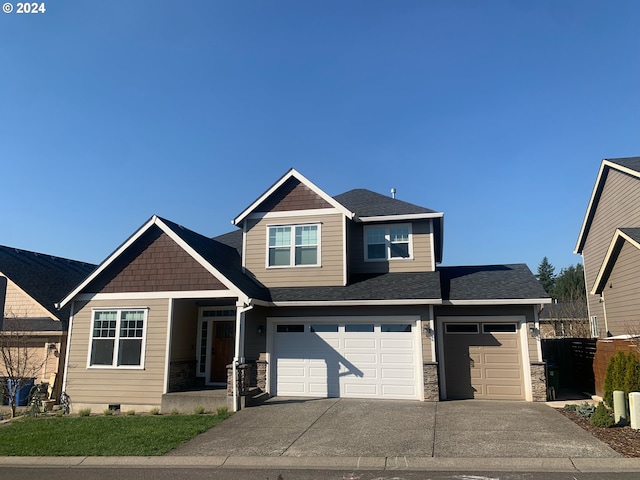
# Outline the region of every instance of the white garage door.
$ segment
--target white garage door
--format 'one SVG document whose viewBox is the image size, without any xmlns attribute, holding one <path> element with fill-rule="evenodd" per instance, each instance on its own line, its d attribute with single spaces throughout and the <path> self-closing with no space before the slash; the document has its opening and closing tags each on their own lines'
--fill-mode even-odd
<svg viewBox="0 0 640 480">
<path fill-rule="evenodd" d="M 374 398 L 399 399 L 419 399 L 418 345 L 419 339 L 415 321 L 396 321 L 391 319 L 375 322 L 324 321 L 320 322 L 309 321 L 290 323 L 275 323 L 273 330 L 272 381 L 272 393 L 281 396 Z"/>
</svg>

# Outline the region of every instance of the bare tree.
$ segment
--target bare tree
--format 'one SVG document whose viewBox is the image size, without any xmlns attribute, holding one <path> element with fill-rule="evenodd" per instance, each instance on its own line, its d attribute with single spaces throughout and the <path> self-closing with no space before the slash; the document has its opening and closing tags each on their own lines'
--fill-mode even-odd
<svg viewBox="0 0 640 480">
<path fill-rule="evenodd" d="M 5 315 L 0 328 L 0 375 L 5 376 L 5 381 L 0 382 L 0 390 L 9 400 L 12 417 L 16 416 L 17 399 L 18 395 L 33 379 L 41 376 L 43 368 L 48 360 L 49 353 L 47 349 L 43 349 L 42 342 L 35 339 L 30 333 L 29 318 L 20 318 L 13 314 Z"/>
</svg>

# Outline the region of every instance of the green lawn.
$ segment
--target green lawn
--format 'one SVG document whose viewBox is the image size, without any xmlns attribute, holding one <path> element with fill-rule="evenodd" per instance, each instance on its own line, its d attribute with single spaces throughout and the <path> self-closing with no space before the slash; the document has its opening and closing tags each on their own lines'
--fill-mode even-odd
<svg viewBox="0 0 640 480">
<path fill-rule="evenodd" d="M 228 417 L 228 412 L 220 415 L 179 415 L 143 416 L 46 417 L 17 419 L 0 427 L 0 456 L 144 456 L 163 455 L 183 442 L 207 430 Z"/>
</svg>

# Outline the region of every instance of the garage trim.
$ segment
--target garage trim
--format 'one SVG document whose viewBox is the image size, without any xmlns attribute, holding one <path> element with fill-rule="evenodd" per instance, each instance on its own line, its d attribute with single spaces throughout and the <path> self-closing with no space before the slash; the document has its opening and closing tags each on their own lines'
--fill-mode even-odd
<svg viewBox="0 0 640 480">
<path fill-rule="evenodd" d="M 306 325 L 313 323 L 343 324 L 366 323 L 381 324 L 410 322 L 415 325 L 414 330 L 410 333 L 414 334 L 414 352 L 416 360 L 415 365 L 417 400 L 424 401 L 424 391 L 423 387 L 424 381 L 422 346 L 422 321 L 420 315 L 410 315 L 406 315 L 351 316 L 347 315 L 325 316 L 268 317 L 266 328 L 266 360 L 268 364 L 266 375 L 266 385 L 267 391 L 271 396 L 275 390 L 273 386 L 277 378 L 274 350 L 274 337 L 277 325 L 302 323 Z"/>
<path fill-rule="evenodd" d="M 525 395 L 525 401 L 533 401 L 532 395 L 530 361 L 528 342 L 528 336 L 527 321 L 525 315 L 478 315 L 476 316 L 436 316 L 438 347 L 438 372 L 440 380 L 440 397 L 443 401 L 447 398 L 445 368 L 444 335 L 445 323 L 476 323 L 480 325 L 480 332 L 484 331 L 481 326 L 484 323 L 496 324 L 494 323 L 514 323 L 518 325 L 520 336 L 520 353 L 522 357 L 523 378 Z M 484 333 L 478 333 L 480 336 Z"/>
</svg>

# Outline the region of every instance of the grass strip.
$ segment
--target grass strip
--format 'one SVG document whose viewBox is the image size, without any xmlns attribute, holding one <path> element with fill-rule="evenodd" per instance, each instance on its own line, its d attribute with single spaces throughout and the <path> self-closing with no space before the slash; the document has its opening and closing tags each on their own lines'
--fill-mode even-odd
<svg viewBox="0 0 640 480">
<path fill-rule="evenodd" d="M 212 427 L 228 417 L 228 413 L 212 415 L 131 416 L 77 417 L 49 417 L 27 418 L 15 420 L 0 427 L 0 456 L 150 456 L 163 455 L 177 446 Z"/>
</svg>

